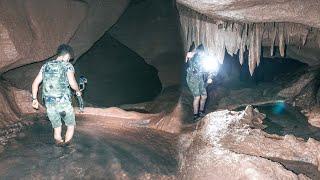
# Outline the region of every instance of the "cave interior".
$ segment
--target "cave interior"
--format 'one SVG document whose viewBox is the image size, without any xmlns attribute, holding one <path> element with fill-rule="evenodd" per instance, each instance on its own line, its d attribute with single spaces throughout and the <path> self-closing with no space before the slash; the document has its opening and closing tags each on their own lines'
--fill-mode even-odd
<svg viewBox="0 0 320 180">
<path fill-rule="evenodd" d="M 76 0 L 0 0 L 0 7 L 0 170 L 0 179 L 199 179 L 320 179 L 320 2 L 316 0 L 299 1 L 289 0 L 228 0 L 224 1 L 192 0 Z M 58 46 L 64 43 L 74 48 L 75 57 L 72 61 L 77 81 L 81 75 L 88 79 L 83 95 L 85 109 L 80 113 L 76 97 L 72 97 L 77 123 L 73 146 L 60 148 L 53 146 L 52 132 L 43 101 L 37 111 L 31 107 L 31 84 L 42 66 L 54 58 Z M 193 96 L 186 81 L 188 64 L 184 62 L 189 48 L 193 43 L 197 46 L 202 44 L 210 60 L 219 63 L 219 69 L 211 84 L 207 84 L 206 89 L 208 96 L 205 106 L 205 117 L 193 121 Z"/>
</svg>

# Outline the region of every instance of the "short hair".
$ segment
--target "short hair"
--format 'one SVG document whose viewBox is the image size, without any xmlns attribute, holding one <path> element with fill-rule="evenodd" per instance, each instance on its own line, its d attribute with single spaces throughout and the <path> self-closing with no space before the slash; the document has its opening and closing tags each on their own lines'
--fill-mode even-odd
<svg viewBox="0 0 320 180">
<path fill-rule="evenodd" d="M 190 47 L 189 46 L 189 51 L 187 52 L 191 52 L 195 50 L 195 43 L 193 41 Z"/>
<path fill-rule="evenodd" d="M 204 46 L 202 45 L 204 44 L 200 44 L 196 49 L 196 52 L 204 52 L 205 50 Z"/>
<path fill-rule="evenodd" d="M 59 56 L 63 55 L 68 54 L 70 55 L 70 59 L 73 59 L 74 57 L 74 52 L 72 47 L 66 44 L 62 44 L 58 47 L 57 51 L 57 55 Z"/>
</svg>

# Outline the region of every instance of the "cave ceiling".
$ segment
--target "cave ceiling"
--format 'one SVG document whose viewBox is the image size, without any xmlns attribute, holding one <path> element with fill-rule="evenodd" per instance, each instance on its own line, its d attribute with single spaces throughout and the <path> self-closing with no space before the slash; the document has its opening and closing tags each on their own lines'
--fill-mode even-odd
<svg viewBox="0 0 320 180">
<path fill-rule="evenodd" d="M 210 53 L 222 64 L 226 52 L 232 55 L 239 54 L 239 60 L 242 65 L 244 58 L 244 53 L 248 50 L 248 61 L 250 72 L 252 75 L 256 67 L 260 65 L 260 57 L 266 53 L 262 51 L 263 47 L 269 47 L 269 56 L 276 56 L 274 52 L 278 51 L 281 57 L 294 57 L 303 62 L 312 66 L 320 64 L 318 51 L 320 47 L 320 1 L 316 0 L 271 0 L 267 1 L 259 0 L 227 0 L 223 1 L 217 0 L 177 0 L 177 6 L 179 11 L 186 51 L 193 41 L 197 45 L 203 43 Z M 292 55 L 292 46 L 296 48 Z"/>
<path fill-rule="evenodd" d="M 215 18 L 219 18 L 237 21 L 248 22 L 287 22 L 300 23 L 308 26 L 315 27 L 320 27 L 320 0 L 176 0 L 180 4 L 186 6 L 196 11 L 209 17 Z"/>
</svg>

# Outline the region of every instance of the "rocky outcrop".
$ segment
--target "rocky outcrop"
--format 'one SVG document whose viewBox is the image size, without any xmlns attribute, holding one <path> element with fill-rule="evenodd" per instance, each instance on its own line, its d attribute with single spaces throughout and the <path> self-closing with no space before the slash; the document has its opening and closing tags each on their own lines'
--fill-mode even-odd
<svg viewBox="0 0 320 180">
<path fill-rule="evenodd" d="M 278 96 L 283 97 L 287 99 L 295 106 L 297 106 L 304 109 L 309 109 L 313 107 L 318 105 L 317 98 L 317 93 L 320 87 L 320 70 L 317 68 L 313 69 L 310 69 L 306 71 L 307 72 L 294 80 L 278 93 Z"/>
<path fill-rule="evenodd" d="M 16 137 L 18 132 L 20 132 L 22 128 L 33 123 L 28 117 L 34 117 L 40 115 L 37 113 L 43 114 L 46 110 L 41 106 L 38 112 L 31 107 L 31 94 L 27 91 L 18 89 L 12 86 L 6 82 L 0 81 L 0 103 L 1 107 L 0 114 L 0 144 L 5 145 L 8 141 L 8 139 Z"/>
<path fill-rule="evenodd" d="M 319 178 L 319 160 L 320 150 L 319 152 L 320 143 L 314 139 L 310 139 L 306 142 L 289 135 L 285 137 L 267 134 L 261 130 L 261 123 L 264 117 L 259 111 L 249 106 L 245 111 L 239 112 L 223 110 L 208 114 L 199 124 L 196 132 L 183 134 L 180 139 L 180 177 L 190 179 L 306 179 L 310 178 L 315 179 Z M 292 165 L 297 163 L 299 168 Z"/>
<path fill-rule="evenodd" d="M 56 51 L 57 46 L 62 43 L 68 43 L 74 46 L 77 58 L 83 53 L 110 27 L 115 23 L 126 7 L 129 1 L 128 0 L 106 1 L 92 0 L 78 1 L 56 0 L 58 1 L 36 0 L 21 1 L 13 0 L 0 1 L 0 72 L 4 72 L 11 69 L 27 64 L 44 60 L 54 55 Z"/>
</svg>

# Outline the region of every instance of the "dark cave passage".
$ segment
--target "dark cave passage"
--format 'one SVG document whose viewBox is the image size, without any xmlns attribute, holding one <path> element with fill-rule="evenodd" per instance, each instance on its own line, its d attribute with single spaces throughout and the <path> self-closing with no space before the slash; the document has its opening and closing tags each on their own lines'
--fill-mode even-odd
<svg viewBox="0 0 320 180">
<path fill-rule="evenodd" d="M 250 75 L 248 63 L 248 52 L 245 53 L 244 63 L 241 65 L 239 62 L 239 56 L 231 56 L 227 53 L 225 53 L 224 63 L 221 65 L 220 70 L 218 75 L 218 79 L 221 78 L 225 81 L 232 80 L 250 84 L 266 83 L 270 82 L 271 83 L 275 81 L 284 77 L 288 77 L 292 74 L 295 74 L 300 71 L 307 68 L 308 65 L 298 60 L 286 58 L 278 58 L 280 57 L 269 58 L 261 57 L 259 66 L 254 71 L 253 75 Z"/>
<path fill-rule="evenodd" d="M 148 64 L 137 54 L 122 44 L 107 33 L 98 41 L 95 44 L 90 50 L 80 57 L 75 66 L 78 75 L 84 75 L 88 80 L 87 88 L 84 93 L 84 97 L 86 102 L 95 106 L 106 107 L 122 104 L 137 103 L 151 100 L 161 92 L 162 87 L 155 68 Z"/>
</svg>

